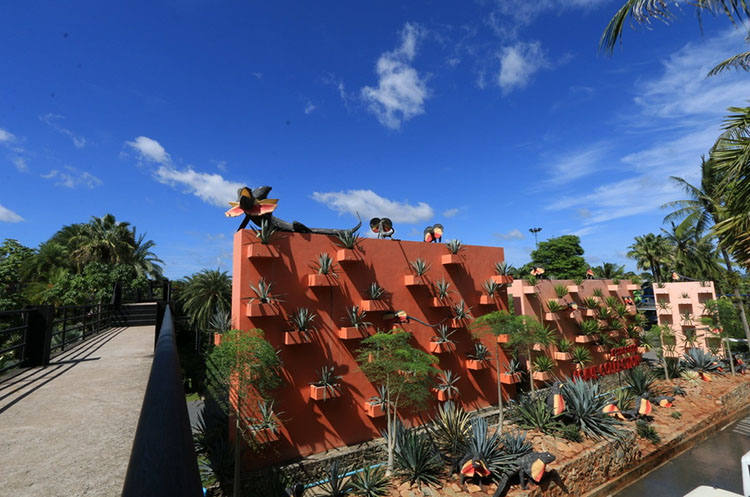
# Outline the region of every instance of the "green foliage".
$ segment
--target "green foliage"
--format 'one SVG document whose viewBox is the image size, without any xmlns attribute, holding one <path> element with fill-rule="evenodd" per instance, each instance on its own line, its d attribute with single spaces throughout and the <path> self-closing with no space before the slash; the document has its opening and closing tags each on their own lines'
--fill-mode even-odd
<svg viewBox="0 0 750 497">
<path fill-rule="evenodd" d="M 579 323 L 579 327 L 581 334 L 586 335 L 591 335 L 598 334 L 601 330 L 600 324 L 597 320 L 593 319 L 585 319 Z"/>
<path fill-rule="evenodd" d="M 494 269 L 497 275 L 501 275 L 502 276 L 507 275 L 511 275 L 515 268 L 506 262 L 496 262 L 494 265 Z"/>
<path fill-rule="evenodd" d="M 463 249 L 463 245 L 462 242 L 456 239 L 454 239 L 447 242 L 446 246 L 451 254 L 457 254 Z"/>
<path fill-rule="evenodd" d="M 636 431 L 639 437 L 646 439 L 650 441 L 655 444 L 660 444 L 661 438 L 653 426 L 644 420 L 636 420 Z"/>
<path fill-rule="evenodd" d="M 626 388 L 619 388 L 614 391 L 615 398 L 614 403 L 620 410 L 625 410 L 629 409 L 631 404 L 636 397 L 632 389 Z"/>
<path fill-rule="evenodd" d="M 618 427 L 622 424 L 616 419 L 603 412 L 604 407 L 613 402 L 612 394 L 600 392 L 598 383 L 580 380 L 567 379 L 563 386 L 562 391 L 565 400 L 566 408 L 565 416 L 578 426 L 584 435 L 595 440 L 606 438 L 621 438 L 623 433 Z"/>
<path fill-rule="evenodd" d="M 436 335 L 434 336 L 432 341 L 439 343 L 453 344 L 454 342 L 450 337 L 455 333 L 456 329 L 450 329 L 446 324 L 439 324 L 436 329 Z"/>
<path fill-rule="evenodd" d="M 580 430 L 578 426 L 574 424 L 567 425 L 560 423 L 554 430 L 554 435 L 565 439 L 571 441 L 579 443 L 583 442 L 583 437 Z"/>
<path fill-rule="evenodd" d="M 526 433 L 516 430 L 512 432 L 506 432 L 501 435 L 501 441 L 504 452 L 513 456 L 520 457 L 533 451 L 533 445 L 526 440 Z"/>
<path fill-rule="evenodd" d="M 552 370 L 556 365 L 555 361 L 551 357 L 544 355 L 538 355 L 534 360 L 534 367 L 536 371 L 543 372 L 547 372 Z"/>
<path fill-rule="evenodd" d="M 191 325 L 198 330 L 206 330 L 212 316 L 217 310 L 230 311 L 231 307 L 231 278 L 226 272 L 206 269 L 184 279 L 177 294 L 177 299 L 188 318 Z"/>
<path fill-rule="evenodd" d="M 474 418 L 471 422 L 471 434 L 464 448 L 464 453 L 469 454 L 477 454 L 486 462 L 492 478 L 498 478 L 505 472 L 510 471 L 517 457 L 516 455 L 506 453 L 502 450 L 502 446 L 500 434 L 497 430 L 491 435 L 488 434 L 488 426 L 486 418 Z"/>
<path fill-rule="evenodd" d="M 372 324 L 371 322 L 365 321 L 366 313 L 365 311 L 360 311 L 358 306 L 354 305 L 354 306 L 346 308 L 347 317 L 348 321 L 351 326 L 356 327 L 362 329 L 366 328 Z"/>
<path fill-rule="evenodd" d="M 672 411 L 670 415 L 672 418 L 677 419 L 681 419 L 682 415 L 682 413 L 678 411 Z"/>
<path fill-rule="evenodd" d="M 577 276 L 571 279 L 574 285 L 579 286 L 582 284 L 584 279 L 580 276 Z"/>
<path fill-rule="evenodd" d="M 348 249 L 357 249 L 360 237 L 358 231 L 345 230 L 336 232 L 336 236 L 338 240 L 338 244 L 342 247 Z"/>
<path fill-rule="evenodd" d="M 337 277 L 335 270 L 335 264 L 331 256 L 327 253 L 322 253 L 317 256 L 314 267 L 318 274 L 325 275 L 329 275 Z"/>
<path fill-rule="evenodd" d="M 269 220 L 263 219 L 259 230 L 253 230 L 255 235 L 263 245 L 269 244 L 273 236 L 278 230 L 273 226 Z"/>
<path fill-rule="evenodd" d="M 713 354 L 705 352 L 703 349 L 689 349 L 683 356 L 687 368 L 698 373 L 719 373 L 718 359 Z"/>
<path fill-rule="evenodd" d="M 561 338 L 557 343 L 557 347 L 559 351 L 560 352 L 565 353 L 570 352 L 573 346 L 573 342 L 572 342 L 566 338 Z"/>
<path fill-rule="evenodd" d="M 255 293 L 255 297 L 253 297 L 249 300 L 252 302 L 256 300 L 262 303 L 270 303 L 275 302 L 280 300 L 275 298 L 274 298 L 271 293 L 273 282 L 267 281 L 261 277 L 258 282 L 257 286 L 250 283 L 249 285 L 251 290 Z"/>
<path fill-rule="evenodd" d="M 307 331 L 314 330 L 313 322 L 317 316 L 307 308 L 299 308 L 290 314 L 290 323 L 296 331 Z"/>
<path fill-rule="evenodd" d="M 557 296 L 557 297 L 561 299 L 568 295 L 569 291 L 568 290 L 567 285 L 557 284 L 554 285 L 554 290 Z"/>
<path fill-rule="evenodd" d="M 339 460 L 334 460 L 329 466 L 326 480 L 320 487 L 321 492 L 319 495 L 322 497 L 343 497 L 353 490 L 352 484 L 350 479 L 344 476 L 347 472 L 345 468 L 343 470 L 339 468 Z"/>
<path fill-rule="evenodd" d="M 385 497 L 389 495 L 388 490 L 389 479 L 386 476 L 384 467 L 366 467 L 351 477 L 351 483 L 352 491 L 357 495 L 364 497 Z"/>
<path fill-rule="evenodd" d="M 550 278 L 563 279 L 570 279 L 585 273 L 588 267 L 583 257 L 584 251 L 580 244 L 580 237 L 573 235 L 566 235 L 549 239 L 545 241 L 539 242 L 538 248 L 531 253 L 532 263 L 545 269 Z"/>
<path fill-rule="evenodd" d="M 462 408 L 450 400 L 438 406 L 436 412 L 427 428 L 431 436 L 441 453 L 445 454 L 449 459 L 456 458 L 460 453 L 461 448 L 466 444 L 471 430 L 471 415 Z"/>
<path fill-rule="evenodd" d="M 422 258 L 418 258 L 409 263 L 415 275 L 419 276 L 423 276 L 432 266 Z"/>
<path fill-rule="evenodd" d="M 22 288 L 22 284 L 21 267 L 35 256 L 35 251 L 28 247 L 22 245 L 13 239 L 5 239 L 0 247 L 0 311 L 7 310 L 21 309 L 28 303 L 21 292 Z"/>
<path fill-rule="evenodd" d="M 437 295 L 437 298 L 442 299 L 446 298 L 450 292 L 449 287 L 450 289 L 450 282 L 446 281 L 445 278 L 440 278 L 442 279 L 436 281 L 434 284 Z"/>
<path fill-rule="evenodd" d="M 423 484 L 430 485 L 438 485 L 443 471 L 443 465 L 441 457 L 428 433 L 419 433 L 414 430 L 405 430 L 399 433 L 395 451 L 396 474 L 403 481 L 418 485 L 420 488 Z"/>
<path fill-rule="evenodd" d="M 549 433 L 553 431 L 558 427 L 558 423 L 554 419 L 551 411 L 547 406 L 545 399 L 541 396 L 527 395 L 523 395 L 519 400 L 515 410 L 515 422 L 521 427 L 525 429 L 535 429 L 545 433 Z"/>
<path fill-rule="evenodd" d="M 472 317 L 470 312 L 472 308 L 467 307 L 463 299 L 459 303 L 452 306 L 453 313 L 455 319 L 460 320 L 469 319 Z"/>
<path fill-rule="evenodd" d="M 548 300 L 546 304 L 549 312 L 555 313 L 556 312 L 563 310 L 565 307 L 557 300 L 552 299 L 554 300 Z"/>
<path fill-rule="evenodd" d="M 490 297 L 494 297 L 502 286 L 491 279 L 483 282 L 482 287 L 486 294 Z"/>
<path fill-rule="evenodd" d="M 583 302 L 586 308 L 590 309 L 591 310 L 598 310 L 599 308 L 600 303 L 599 302 L 596 298 L 592 297 L 586 297 Z"/>
<path fill-rule="evenodd" d="M 627 370 L 625 379 L 627 384 L 627 387 L 636 397 L 646 395 L 651 392 L 651 390 L 656 379 L 649 369 L 642 367 L 637 367 Z"/>
<path fill-rule="evenodd" d="M 446 369 L 438 375 L 438 380 L 437 384 L 435 388 L 439 391 L 448 393 L 451 398 L 453 398 L 459 395 L 459 390 L 456 385 L 458 381 L 461 377 L 455 374 L 450 370 Z"/>
<path fill-rule="evenodd" d="M 572 353 L 574 363 L 579 365 L 582 369 L 587 364 L 592 361 L 592 356 L 589 348 L 584 346 L 579 345 L 572 348 Z"/>
<path fill-rule="evenodd" d="M 385 295 L 385 290 L 376 282 L 372 282 L 367 289 L 367 297 L 371 300 L 381 300 Z"/>
</svg>

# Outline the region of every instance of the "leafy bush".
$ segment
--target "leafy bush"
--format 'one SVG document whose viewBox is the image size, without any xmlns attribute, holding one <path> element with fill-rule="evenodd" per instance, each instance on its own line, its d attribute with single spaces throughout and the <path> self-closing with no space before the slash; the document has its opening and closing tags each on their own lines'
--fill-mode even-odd
<svg viewBox="0 0 750 497">
<path fill-rule="evenodd" d="M 619 429 L 621 422 L 605 413 L 603 409 L 614 400 L 610 393 L 600 393 L 599 384 L 594 382 L 567 379 L 562 389 L 563 396 L 566 404 L 566 411 L 564 415 L 574 424 L 578 425 L 583 434 L 595 440 L 606 438 L 620 439 L 624 433 Z"/>
</svg>

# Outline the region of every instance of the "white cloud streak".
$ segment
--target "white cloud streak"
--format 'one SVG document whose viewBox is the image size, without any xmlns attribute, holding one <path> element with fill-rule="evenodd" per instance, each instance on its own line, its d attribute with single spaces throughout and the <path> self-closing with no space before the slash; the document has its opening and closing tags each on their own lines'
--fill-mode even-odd
<svg viewBox="0 0 750 497">
<path fill-rule="evenodd" d="M 65 166 L 64 170 L 53 170 L 46 174 L 40 176 L 45 179 L 55 180 L 55 185 L 73 189 L 82 186 L 91 189 L 95 188 L 101 185 L 102 181 L 97 177 L 92 174 L 85 171 L 81 171 L 70 166 Z"/>
<path fill-rule="evenodd" d="M 520 240 L 525 238 L 524 234 L 520 230 L 516 228 L 517 229 L 513 229 L 506 233 L 494 233 L 494 236 L 500 239 L 505 240 Z"/>
<path fill-rule="evenodd" d="M 381 55 L 376 64 L 376 72 L 378 76 L 378 83 L 377 87 L 366 86 L 361 89 L 361 96 L 368 105 L 369 110 L 376 116 L 382 125 L 392 129 L 400 129 L 402 123 L 424 113 L 424 102 L 429 98 L 430 94 L 425 81 L 411 64 L 416 54 L 416 47 L 419 39 L 423 36 L 421 30 L 418 26 L 407 23 L 404 27 L 401 34 L 401 45 L 394 50 Z"/>
<path fill-rule="evenodd" d="M 13 223 L 23 222 L 25 220 L 21 216 L 11 210 L 7 208 L 0 204 L 0 222 Z"/>
<path fill-rule="evenodd" d="M 50 113 L 39 117 L 40 120 L 55 130 L 71 139 L 75 147 L 79 149 L 84 148 L 86 144 L 86 140 L 84 137 L 77 135 L 70 130 L 62 126 L 57 122 L 60 120 L 65 119 L 65 116 Z"/>
<path fill-rule="evenodd" d="M 516 89 L 520 89 L 524 88 L 529 84 L 533 77 L 539 70 L 549 68 L 550 64 L 540 42 L 537 41 L 533 42 L 518 42 L 513 45 L 504 47 L 498 55 L 500 62 L 500 70 L 497 77 L 497 83 L 504 95 Z"/>
<path fill-rule="evenodd" d="M 1 143 L 5 144 L 14 142 L 16 140 L 16 136 L 4 129 L 0 128 L 0 143 Z"/>
<path fill-rule="evenodd" d="M 410 204 L 406 201 L 402 202 L 394 201 L 380 196 L 371 190 L 349 190 L 338 192 L 314 192 L 312 198 L 340 214 L 357 214 L 366 219 L 374 217 L 389 217 L 393 222 L 408 223 L 415 223 L 431 219 L 434 215 L 433 208 L 426 203 L 420 202 L 415 205 Z"/>
<path fill-rule="evenodd" d="M 461 209 L 457 208 L 452 208 L 444 211 L 443 211 L 442 215 L 447 218 L 452 218 L 458 215 L 459 214 Z"/>
</svg>

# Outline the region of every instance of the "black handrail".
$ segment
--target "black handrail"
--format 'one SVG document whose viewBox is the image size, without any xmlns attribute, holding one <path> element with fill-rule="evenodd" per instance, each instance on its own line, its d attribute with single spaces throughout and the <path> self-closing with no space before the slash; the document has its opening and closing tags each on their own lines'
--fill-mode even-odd
<svg viewBox="0 0 750 497">
<path fill-rule="evenodd" d="M 194 449 L 183 385 L 171 311 L 167 305 L 159 332 L 152 366 L 144 398 L 122 493 L 122 497 L 176 496 L 199 497 L 203 495 L 201 482 Z"/>
</svg>

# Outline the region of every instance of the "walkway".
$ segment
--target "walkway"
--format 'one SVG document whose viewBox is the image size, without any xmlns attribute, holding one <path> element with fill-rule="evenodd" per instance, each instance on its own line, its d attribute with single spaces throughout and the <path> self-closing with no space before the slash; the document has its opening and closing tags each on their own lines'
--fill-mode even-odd
<svg viewBox="0 0 750 497">
<path fill-rule="evenodd" d="M 704 485 L 742 494 L 742 479 L 740 467 L 740 457 L 750 450 L 750 416 L 732 424 L 650 473 L 618 494 L 617 497 L 668 496 L 683 496 L 699 486 Z"/>
<path fill-rule="evenodd" d="M 153 355 L 154 326 L 142 326 L 109 330 L 54 358 L 48 367 L 30 369 L 0 383 L 0 496 L 29 497 L 120 496 Z"/>
</svg>

